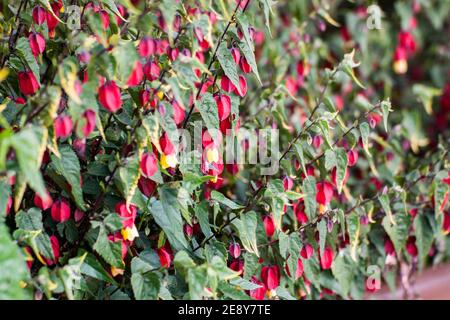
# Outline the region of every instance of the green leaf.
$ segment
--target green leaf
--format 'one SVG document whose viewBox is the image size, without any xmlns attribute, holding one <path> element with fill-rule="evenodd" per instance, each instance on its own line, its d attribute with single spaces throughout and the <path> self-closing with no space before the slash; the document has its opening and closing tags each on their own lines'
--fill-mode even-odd
<svg viewBox="0 0 450 320">
<path fill-rule="evenodd" d="M 344 148 L 337 148 L 335 152 L 336 156 L 336 182 L 339 195 L 342 191 L 342 190 L 347 169 L 348 162 L 347 153 Z"/>
<path fill-rule="evenodd" d="M 188 244 L 184 235 L 183 228 L 183 223 L 180 211 L 178 205 L 176 190 L 163 185 L 164 187 L 159 188 L 160 200 L 158 201 L 154 201 L 150 209 L 155 221 L 162 229 L 165 233 L 172 247 L 177 250 L 188 249 Z"/>
<path fill-rule="evenodd" d="M 85 275 L 90 277 L 116 285 L 117 285 L 116 281 L 112 278 L 110 274 L 105 270 L 101 264 L 93 254 L 88 254 L 84 260 L 83 264 L 81 265 L 80 272 Z"/>
<path fill-rule="evenodd" d="M 316 214 L 317 203 L 316 200 L 316 183 L 315 178 L 310 176 L 306 176 L 306 177 L 303 181 L 302 187 L 302 191 L 305 195 L 304 200 L 305 208 L 305 212 L 307 215 L 309 220 L 312 221 Z"/>
<path fill-rule="evenodd" d="M 367 156 L 371 157 L 371 155 L 369 149 L 369 140 L 370 128 L 368 123 L 366 122 L 363 123 L 359 125 L 359 126 L 361 137 L 362 142 L 364 150 L 367 155 Z"/>
<path fill-rule="evenodd" d="M 46 191 L 40 170 L 40 166 L 43 153 L 45 150 L 47 139 L 47 131 L 45 128 L 34 126 L 28 126 L 13 136 L 9 142 L 9 145 L 14 148 L 20 169 L 24 176 L 26 181 L 34 191 L 43 197 L 46 195 Z"/>
<path fill-rule="evenodd" d="M 395 225 L 396 222 L 395 221 L 393 217 L 392 211 L 390 205 L 390 200 L 388 194 L 383 194 L 378 197 L 378 199 L 382 207 L 385 212 L 387 217 L 388 217 L 390 222 Z"/>
<path fill-rule="evenodd" d="M 358 248 L 360 231 L 360 219 L 357 213 L 356 212 L 352 212 L 352 213 L 348 215 L 346 221 L 348 232 L 350 243 L 350 248 L 351 258 L 355 261 L 357 260 L 356 253 L 356 252 Z"/>
<path fill-rule="evenodd" d="M 102 3 L 111 11 L 122 20 L 122 21 L 127 22 L 127 21 L 120 13 L 116 5 L 113 0 L 101 0 Z"/>
<path fill-rule="evenodd" d="M 336 155 L 334 151 L 330 149 L 327 149 L 325 152 L 325 164 L 324 162 L 325 168 L 326 170 L 330 170 L 335 167 L 337 166 L 337 164 Z"/>
<path fill-rule="evenodd" d="M 217 201 L 222 204 L 232 209 L 233 210 L 244 208 L 244 206 L 236 204 L 236 203 L 231 200 L 227 198 L 221 193 L 217 191 L 213 190 L 211 193 L 211 199 Z"/>
<path fill-rule="evenodd" d="M 181 273 L 182 275 L 186 274 L 188 270 L 194 268 L 196 265 L 192 258 L 189 255 L 186 251 L 182 250 L 177 252 L 174 258 L 174 265 L 175 269 Z"/>
<path fill-rule="evenodd" d="M 275 1 L 271 0 L 259 0 L 260 4 L 263 8 L 264 15 L 265 21 L 265 25 L 270 35 L 271 38 L 272 36 L 270 26 L 270 14 L 274 14 L 272 8 L 276 3 Z"/>
<path fill-rule="evenodd" d="M 202 118 L 205 122 L 207 129 L 210 130 L 211 135 L 219 129 L 219 122 L 218 111 L 216 103 L 213 97 L 210 93 L 205 93 L 202 97 L 202 99 L 196 102 L 196 107 L 200 112 Z"/>
<path fill-rule="evenodd" d="M 237 16 L 237 20 L 243 31 L 244 37 L 244 41 L 239 42 L 239 47 L 245 58 L 251 67 L 253 72 L 261 86 L 263 85 L 260 78 L 256 61 L 254 51 L 254 47 L 253 42 L 249 34 L 248 30 L 249 26 L 246 15 L 242 14 Z"/>
<path fill-rule="evenodd" d="M 137 272 L 132 274 L 131 279 L 131 283 L 134 295 L 137 300 L 157 300 L 160 288 L 160 282 L 159 278 L 155 273 L 151 272 L 141 273 Z"/>
<path fill-rule="evenodd" d="M 320 252 L 324 252 L 328 230 L 327 232 L 327 223 L 325 219 L 321 219 L 317 226 L 317 227 L 319 234 L 319 246 Z"/>
<path fill-rule="evenodd" d="M 195 210 L 195 214 L 197 218 L 200 225 L 200 227 L 205 237 L 208 237 L 212 235 L 211 227 L 210 226 L 209 219 L 208 202 L 206 201 L 202 201 L 201 203 L 196 205 L 194 209 Z"/>
<path fill-rule="evenodd" d="M 232 223 L 235 227 L 238 233 L 244 247 L 247 251 L 256 254 L 259 258 L 259 253 L 257 243 L 256 231 L 257 227 L 257 214 L 253 211 L 251 211 L 246 213 L 242 214 L 240 219 L 235 219 Z"/>
<path fill-rule="evenodd" d="M 9 183 L 8 184 L 6 180 L 0 180 L 0 221 L 1 223 L 2 218 L 6 216 L 7 203 L 11 193 L 11 189 Z"/>
<path fill-rule="evenodd" d="M 288 254 L 290 245 L 289 244 L 289 236 L 283 232 L 279 232 L 278 236 L 278 240 L 280 253 L 281 256 L 286 259 L 287 255 Z"/>
<path fill-rule="evenodd" d="M 250 298 L 243 290 L 236 286 L 233 286 L 222 280 L 219 284 L 219 290 L 227 297 L 233 300 L 250 300 Z"/>
<path fill-rule="evenodd" d="M 382 101 L 381 104 L 381 109 L 383 118 L 383 122 L 386 133 L 388 130 L 388 117 L 390 112 L 392 112 L 391 102 L 389 100 L 387 101 Z"/>
<path fill-rule="evenodd" d="M 177 12 L 178 2 L 177 2 L 173 0 L 163 0 L 160 5 L 160 9 L 167 27 L 168 29 L 168 34 L 169 40 L 171 45 L 173 45 L 173 38 L 174 40 L 173 34 L 174 30 L 173 23 Z"/>
<path fill-rule="evenodd" d="M 132 42 L 124 42 L 118 45 L 113 49 L 112 54 L 116 61 L 117 65 L 117 76 L 121 83 L 125 84 L 135 67 L 135 63 L 139 58 L 135 47 Z"/>
<path fill-rule="evenodd" d="M 295 150 L 299 161 L 302 169 L 305 176 L 308 176 L 306 169 L 306 163 L 303 150 L 306 147 L 302 144 L 304 143 L 297 143 L 293 146 L 295 146 Z"/>
<path fill-rule="evenodd" d="M 254 254 L 249 252 L 245 252 L 243 256 L 244 256 L 244 278 L 249 279 L 250 277 L 254 275 L 258 268 L 258 261 L 259 257 Z"/>
<path fill-rule="evenodd" d="M 0 300 L 16 300 L 31 299 L 31 291 L 21 288 L 21 283 L 27 280 L 29 276 L 24 255 L 22 253 L 18 245 L 13 241 L 9 235 L 9 232 L 6 226 L 0 222 Z"/>
<path fill-rule="evenodd" d="M 433 230 L 428 221 L 428 220 L 424 214 L 419 214 L 414 220 L 414 226 L 416 238 L 416 243 L 418 250 L 419 262 L 419 266 L 421 270 L 424 267 L 426 259 L 428 255 L 433 242 Z"/>
<path fill-rule="evenodd" d="M 230 51 L 227 47 L 226 43 L 222 42 L 219 47 L 219 48 L 217 52 L 217 57 L 220 64 L 225 74 L 230 80 L 239 92 L 240 93 L 239 77 L 238 75 L 237 66 L 234 60 Z"/>
<path fill-rule="evenodd" d="M 353 271 L 354 269 L 350 262 L 346 260 L 346 255 L 340 254 L 335 258 L 331 267 L 333 275 L 337 280 L 340 285 L 345 296 L 348 296 L 354 277 Z"/>
<path fill-rule="evenodd" d="M 434 199 L 435 203 L 434 208 L 436 217 L 441 213 L 442 213 L 444 201 L 448 191 L 448 185 L 443 182 L 442 180 L 435 178 L 433 183 L 434 187 Z"/>
<path fill-rule="evenodd" d="M 40 79 L 39 66 L 37 62 L 37 60 L 32 53 L 29 43 L 28 39 L 24 37 L 20 37 L 22 38 L 19 38 L 15 47 L 15 53 L 24 61 L 25 61 L 28 66 L 33 73 L 38 83 L 40 84 Z"/>
<path fill-rule="evenodd" d="M 435 96 L 439 96 L 441 94 L 441 90 L 435 88 L 420 84 L 414 84 L 412 88 L 412 91 L 415 96 L 420 100 L 428 114 L 432 114 L 433 113 L 432 106 L 433 99 Z"/>
<path fill-rule="evenodd" d="M 104 226 L 100 225 L 97 239 L 93 246 L 93 248 L 106 262 L 112 266 L 119 268 L 124 268 L 124 263 L 122 259 L 122 245 L 120 241 L 115 242 L 108 240 L 108 235 Z"/>
<path fill-rule="evenodd" d="M 395 216 L 395 224 L 391 223 L 388 217 L 383 217 L 382 224 L 394 245 L 397 255 L 400 255 L 406 243 L 408 237 L 408 233 L 410 222 L 410 216 L 402 212 L 398 212 Z"/>
<path fill-rule="evenodd" d="M 85 210 L 85 204 L 83 199 L 83 195 L 81 185 L 81 181 L 80 166 L 78 158 L 75 153 L 70 146 L 67 145 L 60 148 L 60 157 L 57 157 L 53 154 L 51 155 L 52 163 L 57 172 L 65 178 L 69 184 L 71 192 L 75 201 L 77 205 L 81 210 Z"/>
<path fill-rule="evenodd" d="M 322 133 L 324 138 L 327 145 L 330 149 L 333 149 L 333 143 L 331 140 L 330 135 L 330 131 L 329 124 L 327 120 L 320 120 L 319 122 L 318 120 L 318 125 Z"/>
<path fill-rule="evenodd" d="M 120 167 L 117 171 L 114 177 L 117 186 L 128 205 L 130 203 L 135 193 L 138 183 L 140 176 L 140 161 L 139 156 L 140 155 L 136 154 L 124 160 L 125 165 Z"/>
<path fill-rule="evenodd" d="M 208 280 L 205 268 L 196 267 L 188 270 L 187 280 L 189 287 L 189 294 L 191 300 L 201 300 L 206 293 L 205 289 L 207 285 L 207 280 Z"/>
</svg>

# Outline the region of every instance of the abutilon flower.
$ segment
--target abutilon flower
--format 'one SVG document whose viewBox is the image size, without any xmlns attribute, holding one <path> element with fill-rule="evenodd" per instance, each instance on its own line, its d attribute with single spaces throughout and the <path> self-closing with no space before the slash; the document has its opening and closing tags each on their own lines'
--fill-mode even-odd
<svg viewBox="0 0 450 320">
<path fill-rule="evenodd" d="M 295 279 L 298 279 L 303 275 L 304 269 L 303 263 L 301 259 L 299 257 L 297 260 L 297 265 L 295 275 Z M 285 264 L 285 269 L 288 276 L 291 277 L 291 273 L 290 272 L 288 263 Z"/>
<path fill-rule="evenodd" d="M 177 125 L 183 122 L 185 118 L 185 109 L 175 100 L 173 100 L 171 104 L 172 104 L 173 112 L 173 117 L 174 121 Z"/>
<path fill-rule="evenodd" d="M 381 115 L 378 114 L 373 112 L 368 115 L 367 118 L 369 122 L 370 127 L 373 129 L 374 128 L 380 123 L 382 119 Z"/>
<path fill-rule="evenodd" d="M 123 5 L 119 4 L 116 4 L 117 8 L 121 16 L 126 19 L 128 15 L 128 13 L 126 9 Z M 115 15 L 116 24 L 119 26 L 120 26 L 125 22 L 117 15 Z"/>
<path fill-rule="evenodd" d="M 143 69 L 145 77 L 150 81 L 153 81 L 158 79 L 160 75 L 161 71 L 161 70 L 158 64 L 154 61 L 150 61 L 145 64 Z"/>
<path fill-rule="evenodd" d="M 156 50 L 157 44 L 155 40 L 147 36 L 146 36 L 141 39 L 141 40 L 138 47 L 138 51 L 141 57 L 143 58 L 147 58 L 155 54 Z"/>
<path fill-rule="evenodd" d="M 54 259 L 52 260 L 48 258 L 46 260 L 47 265 L 51 266 L 52 265 L 57 264 L 60 254 L 60 247 L 59 242 L 56 236 L 52 235 L 51 237 L 50 235 L 50 241 L 53 253 Z"/>
<path fill-rule="evenodd" d="M 449 234 L 450 232 L 450 211 L 446 211 L 448 212 L 444 212 L 444 214 L 443 229 L 445 234 Z"/>
<path fill-rule="evenodd" d="M 308 223 L 309 220 L 305 212 L 305 210 L 303 202 L 300 201 L 294 204 L 293 209 L 295 215 L 300 224 L 304 224 Z"/>
<path fill-rule="evenodd" d="M 394 256 L 396 255 L 395 248 L 392 242 L 389 238 L 387 238 L 384 243 L 384 250 L 386 255 Z"/>
<path fill-rule="evenodd" d="M 59 14 L 63 4 L 58 1 L 52 3 L 51 6 L 53 13 L 49 11 L 46 11 L 46 20 L 49 32 L 49 36 L 53 38 L 55 31 L 56 27 L 59 23 L 58 19 L 55 17 L 59 17 Z"/>
<path fill-rule="evenodd" d="M 158 102 L 158 97 L 153 88 L 149 89 L 145 89 L 140 91 L 139 94 L 139 98 L 140 104 L 145 108 L 143 109 L 147 109 L 151 108 L 152 109 L 156 107 Z"/>
<path fill-rule="evenodd" d="M 261 275 L 260 275 L 263 282 L 268 290 L 272 290 L 276 289 L 279 285 L 280 275 L 278 266 L 274 265 L 270 266 L 266 266 L 262 267 L 261 271 Z"/>
<path fill-rule="evenodd" d="M 42 53 L 44 52 L 46 44 L 45 42 L 45 38 L 41 34 L 36 32 L 31 32 L 33 33 L 30 33 L 28 38 L 29 40 L 29 45 L 31 49 L 33 55 L 36 57 Z"/>
<path fill-rule="evenodd" d="M 153 176 L 156 172 L 158 168 L 157 163 L 157 159 L 154 153 L 144 153 L 141 158 L 140 164 L 140 168 L 143 175 L 145 177 L 149 178 Z"/>
<path fill-rule="evenodd" d="M 76 209 L 74 213 L 74 219 L 77 224 L 79 222 L 84 218 L 85 214 L 85 213 L 79 209 Z"/>
<path fill-rule="evenodd" d="M 267 237 L 270 238 L 274 235 L 275 231 L 275 225 L 272 216 L 268 215 L 264 217 L 263 220 L 264 227 L 266 234 Z"/>
<path fill-rule="evenodd" d="M 118 202 L 115 207 L 115 211 L 119 216 L 123 218 L 122 223 L 123 228 L 132 228 L 134 225 L 135 219 L 137 215 L 137 211 L 135 206 L 131 204 L 127 205 L 123 200 L 122 202 Z"/>
<path fill-rule="evenodd" d="M 331 172 L 331 179 L 333 183 L 333 184 L 337 186 L 337 182 L 336 177 L 337 170 L 336 167 L 334 167 Z M 346 167 L 344 178 L 343 181 L 343 185 L 346 185 L 347 182 L 349 177 L 349 171 Z"/>
<path fill-rule="evenodd" d="M 329 246 L 325 246 L 324 251 L 321 255 L 320 250 L 319 252 L 319 256 L 320 264 L 323 270 L 326 270 L 331 268 L 333 261 L 334 255 L 333 251 Z"/>
<path fill-rule="evenodd" d="M 315 135 L 312 140 L 312 145 L 314 148 L 319 149 L 323 141 L 323 139 L 321 135 Z"/>
<path fill-rule="evenodd" d="M 46 19 L 46 11 L 43 7 L 39 6 L 35 6 L 32 11 L 32 14 L 33 20 L 35 24 L 40 25 L 44 23 Z"/>
<path fill-rule="evenodd" d="M 6 215 L 9 215 L 10 213 L 10 211 L 12 206 L 13 200 L 12 202 L 12 197 L 10 196 L 8 196 L 6 207 Z"/>
<path fill-rule="evenodd" d="M 296 66 L 297 72 L 300 77 L 306 77 L 309 73 L 310 67 L 309 63 L 303 60 L 302 60 L 298 62 Z"/>
<path fill-rule="evenodd" d="M 213 182 L 217 182 L 218 176 L 222 173 L 224 169 L 224 165 L 222 156 L 217 146 L 213 143 L 210 143 L 205 149 L 202 155 L 201 170 L 205 175 L 210 175 L 215 177 L 211 179 Z"/>
<path fill-rule="evenodd" d="M 226 92 L 229 93 L 233 92 L 235 89 L 235 87 L 229 78 L 225 75 L 223 75 L 221 79 L 221 89 Z"/>
<path fill-rule="evenodd" d="M 314 252 L 314 249 L 312 245 L 308 243 L 307 243 L 305 244 L 304 244 L 300 252 L 300 255 L 305 259 L 309 259 L 313 256 Z"/>
<path fill-rule="evenodd" d="M 172 258 L 170 252 L 164 247 L 160 247 L 162 248 L 158 248 L 157 253 L 158 254 L 161 266 L 162 267 L 167 269 L 170 267 L 172 260 Z"/>
<path fill-rule="evenodd" d="M 317 203 L 322 204 L 320 205 L 326 206 L 329 204 L 333 196 L 333 185 L 326 181 L 323 182 L 320 182 L 316 184 L 316 189 L 317 193 L 316 198 Z"/>
<path fill-rule="evenodd" d="M 234 47 L 230 49 L 230 52 L 236 65 L 238 65 L 241 57 L 239 49 L 235 47 Z"/>
<path fill-rule="evenodd" d="M 416 49 L 416 43 L 411 33 L 407 31 L 401 31 L 398 36 L 398 38 L 399 46 L 406 50 L 407 54 L 411 54 L 415 53 Z"/>
<path fill-rule="evenodd" d="M 99 88 L 98 95 L 100 104 L 106 109 L 111 112 L 114 113 L 120 109 L 122 105 L 121 94 L 119 88 L 114 81 L 107 81 Z"/>
<path fill-rule="evenodd" d="M 183 230 L 185 235 L 189 238 L 191 238 L 193 234 L 193 227 L 187 223 L 185 225 L 184 223 Z"/>
<path fill-rule="evenodd" d="M 219 120 L 222 121 L 227 118 L 228 118 L 231 112 L 231 101 L 230 97 L 226 95 L 219 94 L 215 96 L 214 95 L 215 102 L 216 100 L 216 105 L 218 110 Z"/>
<path fill-rule="evenodd" d="M 265 286 L 265 284 L 257 279 L 257 278 L 253 276 L 250 281 L 260 286 L 260 287 L 249 291 L 249 293 L 250 297 L 256 300 L 263 300 L 265 296 L 267 289 Z"/>
<path fill-rule="evenodd" d="M 40 86 L 34 75 L 32 71 L 22 71 L 18 73 L 19 88 L 22 93 L 23 94 L 27 96 L 30 95 L 34 95 L 36 92 L 40 87 Z"/>
<path fill-rule="evenodd" d="M 246 95 L 247 91 L 247 84 L 246 80 L 244 76 L 239 76 L 239 85 L 240 93 L 239 91 L 236 87 L 234 90 L 234 92 L 235 94 L 241 96 L 239 97 L 244 97 Z"/>
<path fill-rule="evenodd" d="M 393 60 L 393 68 L 395 73 L 399 74 L 403 74 L 407 72 L 408 68 L 407 58 L 407 54 L 405 49 L 401 47 L 397 47 L 394 53 Z"/>
<path fill-rule="evenodd" d="M 34 198 L 34 204 L 39 208 L 42 210 L 46 210 L 51 207 L 53 203 L 53 198 L 52 200 L 51 196 L 48 191 L 46 191 L 46 195 L 42 198 L 40 197 L 38 193 L 35 193 Z"/>
<path fill-rule="evenodd" d="M 139 85 L 142 81 L 144 77 L 144 74 L 142 65 L 140 61 L 138 61 L 140 60 L 136 61 L 134 68 L 127 81 L 127 85 L 130 87 L 134 87 Z"/>
<path fill-rule="evenodd" d="M 167 50 L 167 54 L 171 62 L 174 62 L 177 58 L 179 54 L 179 50 L 178 48 L 174 48 L 168 47 Z"/>
<path fill-rule="evenodd" d="M 96 123 L 96 115 L 95 111 L 91 109 L 86 109 L 88 110 L 84 111 L 80 119 L 77 124 L 77 128 L 78 132 L 80 132 L 83 137 L 88 137 L 91 132 L 95 129 Z"/>
<path fill-rule="evenodd" d="M 58 138 L 64 138 L 68 137 L 71 133 L 73 128 L 73 125 L 71 117 L 66 115 L 60 115 L 54 120 L 54 124 L 55 136 Z"/>
<path fill-rule="evenodd" d="M 148 197 L 153 194 L 154 191 L 156 187 L 156 183 L 152 180 L 141 176 L 138 182 L 138 187 L 141 192 L 146 196 Z"/>
<path fill-rule="evenodd" d="M 418 253 L 418 251 L 415 241 L 416 243 L 416 237 L 412 236 L 411 235 L 408 239 L 405 248 L 406 246 L 406 250 L 411 257 L 416 257 Z"/>
<path fill-rule="evenodd" d="M 285 191 L 291 190 L 293 187 L 294 182 L 292 178 L 288 176 L 285 176 L 283 179 L 283 186 Z"/>
<path fill-rule="evenodd" d="M 64 199 L 60 199 L 53 203 L 51 209 L 51 216 L 54 221 L 62 223 L 67 221 L 69 220 L 71 215 L 71 211 L 69 203 Z"/>
<path fill-rule="evenodd" d="M 242 56 L 239 62 L 239 65 L 241 69 L 244 73 L 248 73 L 252 71 L 252 69 L 250 65 L 247 61 L 247 59 L 243 56 Z"/>
<path fill-rule="evenodd" d="M 109 27 L 110 23 L 109 16 L 106 10 L 102 9 L 103 10 L 99 10 L 100 19 L 102 23 L 104 30 L 107 30 Z"/>
<path fill-rule="evenodd" d="M 244 261 L 240 259 L 237 259 L 229 263 L 229 268 L 234 271 L 239 273 L 240 276 L 243 273 L 244 269 Z"/>
<path fill-rule="evenodd" d="M 358 160 L 358 151 L 354 149 L 352 149 L 347 152 L 348 164 L 349 167 L 355 166 Z"/>
<path fill-rule="evenodd" d="M 240 243 L 234 242 L 232 243 L 231 243 L 228 250 L 231 256 L 236 259 L 240 256 L 241 252 L 241 248 L 239 244 Z"/>
</svg>

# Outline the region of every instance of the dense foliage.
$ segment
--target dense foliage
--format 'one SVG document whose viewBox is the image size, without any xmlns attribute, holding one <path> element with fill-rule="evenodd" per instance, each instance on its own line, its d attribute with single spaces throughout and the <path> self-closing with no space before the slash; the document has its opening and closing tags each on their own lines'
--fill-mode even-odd
<svg viewBox="0 0 450 320">
<path fill-rule="evenodd" d="M 450 256 L 449 163 L 450 76 L 449 2 L 436 0 L 392 1 L 341 1 L 201 0 L 193 1 L 95 0 L 1 0 L 0 36 L 0 299 L 361 299 L 384 283 L 393 290 L 398 284 L 409 298 L 415 295 L 409 279 L 422 269 L 444 261 Z M 228 143 L 236 150 L 257 156 L 240 161 L 227 157 Z"/>
</svg>

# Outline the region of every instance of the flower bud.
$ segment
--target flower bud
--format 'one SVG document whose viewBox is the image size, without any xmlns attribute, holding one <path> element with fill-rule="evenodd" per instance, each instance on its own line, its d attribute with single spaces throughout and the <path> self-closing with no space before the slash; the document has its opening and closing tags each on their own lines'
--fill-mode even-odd
<svg viewBox="0 0 450 320">
<path fill-rule="evenodd" d="M 37 192 L 34 196 L 34 204 L 39 208 L 42 210 L 46 210 L 52 206 L 53 202 L 53 200 L 47 190 L 46 193 L 46 194 L 42 199 Z"/>
<path fill-rule="evenodd" d="M 235 242 L 234 242 L 230 244 L 229 248 L 229 252 L 232 257 L 236 259 L 240 256 L 241 252 L 241 248 L 239 243 Z"/>
<path fill-rule="evenodd" d="M 313 256 L 314 252 L 314 249 L 312 245 L 308 243 L 306 243 L 302 248 L 300 252 L 300 255 L 305 259 L 309 259 Z"/>
<path fill-rule="evenodd" d="M 36 32 L 31 32 L 28 38 L 29 40 L 29 45 L 31 49 L 32 53 L 35 57 L 39 55 L 44 52 L 46 44 L 45 39 L 41 34 Z"/>
<path fill-rule="evenodd" d="M 78 120 L 77 127 L 78 132 L 80 132 L 83 137 L 88 137 L 91 132 L 95 129 L 96 123 L 96 115 L 95 111 L 91 109 L 87 109 L 82 115 L 80 120 Z"/>
<path fill-rule="evenodd" d="M 149 81 L 153 81 L 158 79 L 160 75 L 161 71 L 159 65 L 154 61 L 149 61 L 144 65 L 144 69 L 143 69 L 145 76 Z"/>
<path fill-rule="evenodd" d="M 326 181 L 322 182 L 320 182 L 316 184 L 316 192 L 317 190 L 316 199 L 317 203 L 318 203 L 325 206 L 329 204 L 333 196 L 333 185 Z"/>
<path fill-rule="evenodd" d="M 241 96 L 239 97 L 244 97 L 246 95 L 247 91 L 247 84 L 246 80 L 244 76 L 239 76 L 239 83 L 240 93 L 235 87 L 234 92 L 235 94 Z"/>
<path fill-rule="evenodd" d="M 54 120 L 54 124 L 55 136 L 58 138 L 65 138 L 69 136 L 71 134 L 73 126 L 71 116 L 61 115 Z"/>
<path fill-rule="evenodd" d="M 66 200 L 62 199 L 55 202 L 54 202 L 51 208 L 51 216 L 54 221 L 59 222 L 65 222 L 69 220 L 70 219 L 71 211 L 69 204 Z"/>
<path fill-rule="evenodd" d="M 134 87 L 139 85 L 142 81 L 144 76 L 143 68 L 141 63 L 138 59 L 138 61 L 136 61 L 134 68 L 127 81 L 127 85 L 130 87 Z"/>
<path fill-rule="evenodd" d="M 114 113 L 120 109 L 122 105 L 121 94 L 119 88 L 114 81 L 108 81 L 99 88 L 98 97 L 99 95 L 99 101 L 102 106 L 109 111 Z"/>
<path fill-rule="evenodd" d="M 276 289 L 279 285 L 280 275 L 278 266 L 274 265 L 270 266 L 266 266 L 262 267 L 261 272 L 261 278 L 263 282 L 268 290 L 272 290 Z"/>
<path fill-rule="evenodd" d="M 352 149 L 347 152 L 348 162 L 348 166 L 351 167 L 355 165 L 356 165 L 359 156 L 358 155 L 358 151 L 354 149 Z"/>
<path fill-rule="evenodd" d="M 215 96 L 214 95 L 215 102 L 216 100 L 216 105 L 218 110 L 219 120 L 222 121 L 227 118 L 228 118 L 231 112 L 231 100 L 229 96 L 220 94 Z"/>
<path fill-rule="evenodd" d="M 274 235 L 275 231 L 275 225 L 272 216 L 268 215 L 264 217 L 263 221 L 266 234 L 267 237 L 270 238 Z"/>
<path fill-rule="evenodd" d="M 143 176 L 148 178 L 153 176 L 156 172 L 158 168 L 157 163 L 157 159 L 154 153 L 144 153 L 141 158 L 140 164 L 140 168 L 143 175 Z"/>
<path fill-rule="evenodd" d="M 40 6 L 37 6 L 33 8 L 32 13 L 33 20 L 35 24 L 40 25 L 44 23 L 46 19 L 46 12 L 44 8 Z"/>
<path fill-rule="evenodd" d="M 333 251 L 329 246 L 325 246 L 324 251 L 321 255 L 319 251 L 319 256 L 320 264 L 323 270 L 326 270 L 331 268 L 333 261 L 334 255 Z"/>
<path fill-rule="evenodd" d="M 40 87 L 40 86 L 34 75 L 32 71 L 23 71 L 18 73 L 19 88 L 21 92 L 25 95 L 34 95 L 36 92 Z"/>
<path fill-rule="evenodd" d="M 157 45 L 155 40 L 147 36 L 145 36 L 140 42 L 138 47 L 138 51 L 141 57 L 143 58 L 147 58 L 152 55 L 155 54 Z"/>
</svg>

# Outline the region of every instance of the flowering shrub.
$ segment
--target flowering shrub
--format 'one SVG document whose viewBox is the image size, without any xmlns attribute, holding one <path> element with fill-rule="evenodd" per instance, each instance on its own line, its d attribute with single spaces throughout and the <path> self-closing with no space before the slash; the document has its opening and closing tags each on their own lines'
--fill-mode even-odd
<svg viewBox="0 0 450 320">
<path fill-rule="evenodd" d="M 399 278 L 408 298 L 414 294 L 408 282 L 413 274 L 450 256 L 450 214 L 448 200 L 450 173 L 448 166 L 450 101 L 448 24 L 449 2 L 434 0 L 397 1 L 367 7 L 365 1 L 288 1 L 250 0 L 204 1 L 86 0 L 1 1 L 0 122 L 0 298 L 73 299 L 360 299 L 379 289 L 382 282 L 394 289 Z"/>
</svg>

